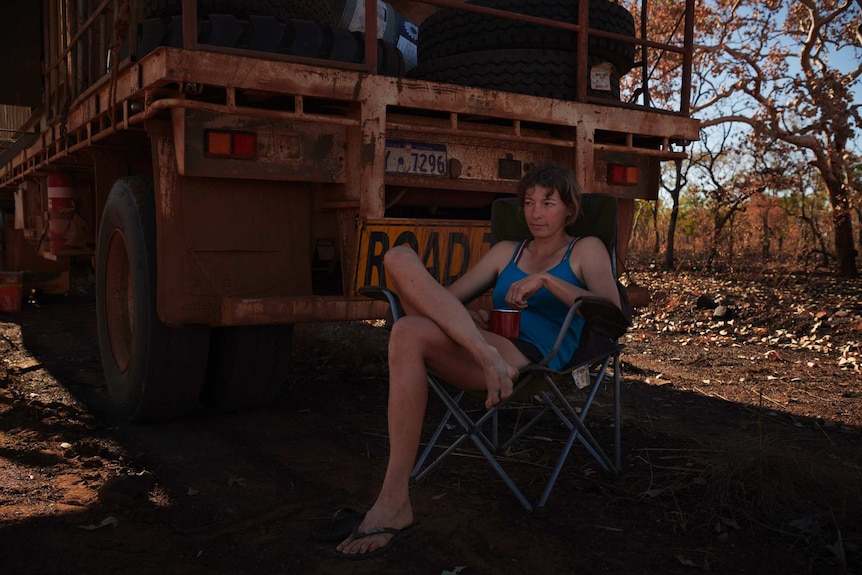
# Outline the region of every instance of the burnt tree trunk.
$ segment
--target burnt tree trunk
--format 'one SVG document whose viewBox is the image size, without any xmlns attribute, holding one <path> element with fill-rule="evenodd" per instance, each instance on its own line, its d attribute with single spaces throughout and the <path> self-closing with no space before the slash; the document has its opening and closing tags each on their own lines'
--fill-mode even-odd
<svg viewBox="0 0 862 575">
<path fill-rule="evenodd" d="M 671 209 L 668 227 L 668 235 L 664 261 L 664 268 L 670 270 L 674 269 L 675 263 L 674 245 L 676 228 L 679 214 L 679 200 L 682 184 L 682 160 L 675 160 L 675 165 L 676 177 L 673 189 L 669 190 L 672 201 Z"/>
</svg>

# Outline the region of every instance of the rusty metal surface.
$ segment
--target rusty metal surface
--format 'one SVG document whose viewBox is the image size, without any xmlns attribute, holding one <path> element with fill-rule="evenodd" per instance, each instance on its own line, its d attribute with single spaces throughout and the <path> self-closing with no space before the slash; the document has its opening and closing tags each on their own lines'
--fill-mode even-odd
<svg viewBox="0 0 862 575">
<path fill-rule="evenodd" d="M 88 144 L 98 140 L 101 132 L 114 130 L 119 116 L 124 130 L 128 125 L 128 112 L 123 103 L 143 87 L 152 90 L 175 76 L 151 65 L 142 67 L 128 59 L 121 63 L 116 56 L 117 49 L 127 30 L 136 30 L 136 12 L 126 12 L 124 3 L 117 0 L 92 0 L 83 14 L 70 12 L 66 3 L 49 4 L 45 17 L 46 97 L 48 121 L 64 121 L 72 138 L 72 148 L 57 146 L 36 158 L 31 166 L 54 158 L 66 151 L 74 151 L 74 145 L 84 141 Z M 225 53 L 207 52 L 217 47 L 197 45 L 195 30 L 196 1 L 183 0 L 183 25 L 185 46 L 196 50 L 178 50 L 194 62 L 189 66 L 179 65 L 175 70 L 205 64 L 209 53 L 213 56 L 238 55 L 236 62 L 252 62 L 254 66 L 225 67 L 214 70 L 201 69 L 197 79 L 184 81 L 231 86 L 243 86 L 242 74 L 252 74 L 262 79 L 261 86 L 274 92 L 297 91 L 273 81 L 273 76 L 263 73 L 260 64 L 273 63 L 272 70 L 283 69 L 285 55 L 252 53 L 235 49 L 218 49 Z M 687 116 L 691 53 L 694 31 L 694 0 L 686 0 L 684 41 L 681 45 L 658 42 L 645 38 L 628 38 L 597 30 L 590 31 L 591 35 L 630 42 L 645 49 L 670 51 L 683 54 L 684 72 L 680 116 Z M 454 8 L 565 29 L 578 30 L 578 25 L 548 21 L 521 14 L 504 12 L 451 0 L 432 0 L 428 2 L 399 2 L 399 7 L 406 13 L 427 14 L 436 7 Z M 366 4 L 367 39 L 376 37 L 376 3 L 370 2 Z M 340 63 L 320 60 L 308 63 L 310 69 L 333 71 Z M 297 68 L 297 74 L 278 74 L 276 78 L 296 78 L 299 83 L 307 84 L 308 76 Z M 88 103 L 99 102 L 98 109 L 89 109 L 83 118 L 72 118 L 77 108 L 85 107 Z M 376 43 L 369 40 L 366 47 L 367 60 L 374 61 Z M 311 92 L 324 96 L 324 85 L 312 83 Z M 70 78 L 74 89 L 65 94 L 59 87 Z M 106 116 L 95 128 L 88 123 L 98 116 Z M 52 148 L 52 135 L 49 130 L 45 148 Z M 585 45 L 588 35 L 580 33 L 579 42 Z M 22 168 L 25 162 L 18 162 L 10 171 Z M 130 51 L 136 50 L 136 41 L 131 41 Z M 600 108 L 612 106 L 611 102 L 602 102 Z M 585 2 L 580 8 L 585 13 L 589 7 Z M 57 119 L 61 112 L 71 117 Z M 87 134 L 77 133 L 86 125 Z M 7 179 L 0 169 L 0 181 Z M 222 64 L 230 60 L 214 59 Z"/>
<path fill-rule="evenodd" d="M 495 92 L 416 80 L 365 75 L 346 71 L 205 52 L 193 53 L 179 49 L 159 48 L 135 66 L 120 74 L 114 83 L 95 91 L 88 102 L 109 101 L 112 90 L 121 108 L 114 121 L 107 121 L 106 112 L 85 104 L 71 110 L 62 131 L 58 124 L 45 131 L 39 141 L 0 168 L 0 185 L 9 184 L 33 171 L 42 164 L 100 141 L 126 126 L 140 125 L 160 109 L 156 89 L 169 84 L 229 85 L 234 89 L 332 99 L 345 102 L 359 101 L 363 103 L 359 112 L 362 171 L 373 169 L 368 160 L 374 156 L 385 132 L 386 106 L 402 106 L 415 109 L 430 109 L 461 114 L 576 127 L 589 145 L 596 130 L 614 131 L 624 134 L 649 134 L 661 139 L 692 140 L 698 138 L 699 122 L 694 119 L 665 115 L 644 110 L 632 110 L 576 102 L 540 99 L 519 94 Z M 242 108 L 225 104 L 200 103 L 201 107 L 227 114 L 243 113 Z M 279 117 L 281 110 L 261 108 L 254 112 L 260 117 Z M 374 175 L 366 172 L 360 179 L 364 184 L 379 187 Z M 135 113 L 128 110 L 129 102 L 144 103 L 144 110 Z M 310 122 L 324 120 L 308 116 Z M 181 105 L 192 107 L 194 102 Z"/>
<path fill-rule="evenodd" d="M 33 6 L 32 0 L 3 0 L 4 19 L 7 23 L 0 37 L 0 53 L 6 57 L 0 58 L 0 78 L 4 79 L 0 84 L 0 104 L 4 104 L 25 107 L 37 107 L 41 103 L 42 91 L 41 79 L 40 10 Z M 18 130 L 20 124 L 9 127 Z M 0 132 L 0 139 L 8 136 Z"/>
<path fill-rule="evenodd" d="M 180 173 L 189 176 L 230 177 L 288 181 L 345 182 L 344 159 L 347 155 L 346 142 L 346 130 L 344 126 L 320 123 L 276 121 L 192 110 L 185 110 L 183 114 L 174 114 L 175 133 L 184 135 L 182 159 L 179 163 Z M 207 130 L 241 130 L 257 134 L 257 153 L 253 160 L 215 158 L 206 156 L 204 136 Z"/>
<path fill-rule="evenodd" d="M 600 152 L 595 155 L 593 176 L 589 191 L 595 193 L 608 193 L 621 198 L 653 200 L 657 198 L 660 170 L 658 159 L 654 157 L 644 156 L 638 156 L 632 157 L 631 154 L 619 153 Z M 625 186 L 607 184 L 608 165 L 613 163 L 627 165 L 636 165 L 640 173 L 640 178 L 637 185 Z"/>
<path fill-rule="evenodd" d="M 219 325 L 223 299 L 238 297 L 268 298 L 311 295 L 311 269 L 310 221 L 311 191 L 300 184 L 289 185 L 279 182 L 257 182 L 220 178 L 200 178 L 181 176 L 177 173 L 171 134 L 154 126 L 152 134 L 158 176 L 156 180 L 156 219 L 159 280 L 157 302 L 159 317 L 168 325 L 204 324 Z"/>
<path fill-rule="evenodd" d="M 220 324 L 226 326 L 285 323 L 297 323 L 327 321 L 349 321 L 385 317 L 387 308 L 382 302 L 367 300 L 349 301 L 340 297 L 310 296 L 312 297 L 252 298 L 227 298 L 222 301 Z"/>
<path fill-rule="evenodd" d="M 553 100 L 512 93 L 498 92 L 411 79 L 361 75 L 352 72 L 256 59 L 242 58 L 228 54 L 204 53 L 200 56 L 177 49 L 160 48 L 141 62 L 143 86 L 172 82 L 229 85 L 238 89 L 321 97 L 345 101 L 360 101 L 371 106 L 368 117 L 375 117 L 376 102 L 418 109 L 439 110 L 497 118 L 567 125 L 578 123 L 607 130 L 672 138 L 696 138 L 697 121 L 689 118 L 677 117 L 646 109 L 634 110 L 615 108 L 610 101 L 607 105 L 585 104 L 571 101 Z"/>
<path fill-rule="evenodd" d="M 203 323 L 215 325 L 224 320 L 225 300 L 257 290 L 281 298 L 286 296 L 267 290 L 266 283 L 273 278 L 267 270 L 264 257 L 244 251 L 244 237 L 261 233 L 248 228 L 238 235 L 218 214 L 232 213 L 214 205 L 242 205 L 246 192 L 238 179 L 235 194 L 195 199 L 194 186 L 180 188 L 174 137 L 181 146 L 180 164 L 187 173 L 222 177 L 241 176 L 330 181 L 344 186 L 328 204 L 338 213 L 345 295 L 348 299 L 354 288 L 356 245 L 355 216 L 382 218 L 386 212 L 387 189 L 412 188 L 401 199 L 423 205 L 434 200 L 457 205 L 447 194 L 475 197 L 514 191 L 516 176 L 501 179 L 494 169 L 498 160 L 508 156 L 525 166 L 550 158 L 575 167 L 580 181 L 589 191 L 597 166 L 594 155 L 596 132 L 618 131 L 626 145 L 606 144 L 605 149 L 659 156 L 675 153 L 664 149 L 671 138 L 696 138 L 697 121 L 665 116 L 657 129 L 654 115 L 641 110 L 611 110 L 599 105 L 549 100 L 420 81 L 367 75 L 211 53 L 196 55 L 178 49 L 160 48 L 115 82 L 118 98 L 125 101 L 119 121 L 93 129 L 92 117 L 105 117 L 86 105 L 71 113 L 66 128 L 73 140 L 71 148 L 84 148 L 128 126 L 135 127 L 176 105 L 175 120 L 187 115 L 214 118 L 224 126 L 265 126 L 269 117 L 271 125 L 296 126 L 292 142 L 304 141 L 320 152 L 301 155 L 294 167 L 272 154 L 256 174 L 244 166 L 207 163 L 198 150 L 193 162 L 195 143 L 178 120 L 168 137 L 154 137 L 159 178 L 160 315 L 167 324 Z M 444 143 L 460 165 L 458 179 L 386 174 L 382 162 L 387 137 Z M 241 118 L 245 110 L 236 104 L 236 91 L 291 94 L 300 100 L 322 98 L 344 103 L 329 115 L 306 113 L 302 104 L 293 111 L 255 107 L 253 119 Z M 223 102 L 198 102 L 191 98 L 160 100 L 155 86 L 201 84 L 230 85 Z M 46 134 L 47 148 L 35 146 L 27 168 L 34 171 L 42 161 L 55 159 L 64 152 L 60 133 L 54 129 Z M 283 222 L 310 221 L 310 198 L 288 214 L 281 212 L 289 202 L 270 206 L 269 214 L 282 213 Z M 264 308 L 284 315 L 272 315 L 267 321 L 291 321 L 304 316 L 306 308 L 280 305 Z M 303 257 L 294 256 L 294 270 L 309 270 L 310 235 L 308 231 L 296 244 Z M 213 237 L 183 215 L 190 208 L 213 223 Z M 659 143 L 638 149 L 633 134 L 653 133 Z M 353 315 L 348 306 L 327 309 L 326 319 Z M 444 112 L 442 120 L 409 112 L 426 108 Z M 296 288 L 294 296 L 312 296 L 308 281 Z M 230 312 L 230 321 L 253 321 L 246 314 Z M 130 112 L 129 98 L 142 104 L 140 112 Z M 285 130 L 281 133 L 289 155 L 291 136 Z M 388 112 L 392 111 L 393 127 L 388 126 Z M 526 128 L 526 122 L 548 128 Z M 207 245 L 218 237 L 222 246 Z M 330 145 L 315 144 L 330 137 Z"/>
<path fill-rule="evenodd" d="M 110 167 L 113 159 L 130 164 L 141 155 L 127 150 L 90 154 L 91 149 L 109 150 L 151 137 L 157 197 L 160 318 L 170 325 L 196 323 L 233 325 L 367 317 L 377 311 L 364 300 L 353 300 L 362 255 L 358 222 L 385 217 L 391 208 L 477 208 L 488 204 L 495 194 L 513 194 L 518 177 L 531 166 L 550 159 L 571 167 L 585 191 L 606 191 L 624 199 L 655 197 L 659 161 L 685 156 L 674 144 L 698 138 L 700 122 L 680 115 L 608 101 L 586 101 L 584 79 L 577 86 L 582 101 L 565 101 L 368 73 L 369 65 L 352 66 L 194 44 L 194 0 L 183 0 L 187 49 L 160 47 L 138 61 L 113 62 L 109 70 L 103 61 L 76 58 L 82 43 L 100 42 L 99 59 L 114 36 L 108 19 L 121 16 L 119 0 L 93 0 L 94 13 L 70 28 L 65 13 L 52 14 L 49 23 L 46 106 L 50 112 L 37 141 L 16 153 L 0 170 L 0 187 L 11 189 L 25 179 L 68 164 L 97 170 L 92 206 L 99 211 L 111 179 L 128 168 Z M 258 153 L 254 161 L 207 158 L 201 132 L 208 128 L 242 129 L 258 134 Z M 335 241 L 340 256 L 343 297 L 321 299 L 312 292 L 311 255 L 318 240 Z M 387 140 L 430 147 L 446 158 L 445 169 L 434 174 L 386 169 Z M 607 186 L 602 177 L 609 162 L 637 163 L 644 178 L 634 187 Z M 376 63 L 376 2 L 366 2 L 367 60 Z M 98 70 L 111 72 L 81 83 L 79 71 Z M 433 0 L 429 6 L 457 7 L 463 3 L 452 0 Z M 469 4 L 468 10 L 492 15 L 497 11 Z M 646 39 L 632 40 L 645 49 L 660 46 Z M 74 91 L 61 92 L 63 81 L 75 79 Z M 102 26 L 92 41 L 82 30 Z M 577 30 L 577 25 L 551 22 L 552 26 Z M 64 58 L 77 63 L 68 69 L 61 64 Z M 533 22 L 532 16 L 502 15 Z M 588 35 L 579 34 L 579 41 L 585 48 Z M 414 220 L 417 229 L 430 221 Z M 615 34 L 596 32 L 617 41 Z M 584 1 L 581 21 L 587 21 Z M 71 37 L 71 46 L 58 40 Z"/>
<path fill-rule="evenodd" d="M 68 259 L 51 260 L 40 257 L 36 252 L 37 238 L 28 238 L 23 229 L 15 229 L 14 216 L 5 214 L 5 234 L 4 251 L 0 270 L 26 271 L 25 282 L 27 288 L 40 288 L 46 293 L 63 293 L 69 287 L 69 271 L 70 267 Z"/>
<path fill-rule="evenodd" d="M 341 261 L 342 293 L 347 294 L 348 297 L 352 297 L 352 284 L 353 274 L 356 267 L 357 252 L 355 248 L 358 240 L 358 224 L 359 214 L 358 207 L 345 207 L 336 211 L 336 221 L 338 232 L 338 244 L 341 248 Z M 382 316 L 369 316 L 373 318 Z"/>
</svg>

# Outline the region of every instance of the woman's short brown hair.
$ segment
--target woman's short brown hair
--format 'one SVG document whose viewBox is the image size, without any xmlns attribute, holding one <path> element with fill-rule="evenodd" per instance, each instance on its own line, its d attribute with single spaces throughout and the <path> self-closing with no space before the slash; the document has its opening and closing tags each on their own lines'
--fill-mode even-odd
<svg viewBox="0 0 862 575">
<path fill-rule="evenodd" d="M 552 192 L 556 190 L 564 204 L 571 209 L 571 214 L 567 220 L 567 225 L 573 223 L 577 218 L 580 212 L 581 197 L 582 193 L 570 169 L 553 163 L 548 163 L 530 170 L 521 178 L 518 188 L 518 198 L 521 209 L 523 209 L 526 191 L 537 185 L 544 186 Z"/>
</svg>

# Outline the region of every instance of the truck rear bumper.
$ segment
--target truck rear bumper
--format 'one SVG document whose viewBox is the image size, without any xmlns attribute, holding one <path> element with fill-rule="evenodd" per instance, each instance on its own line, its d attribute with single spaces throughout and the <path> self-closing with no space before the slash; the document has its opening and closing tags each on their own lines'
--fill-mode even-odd
<svg viewBox="0 0 862 575">
<path fill-rule="evenodd" d="M 330 321 L 349 321 L 381 318 L 385 317 L 387 307 L 384 303 L 368 299 L 351 300 L 341 297 L 309 296 L 304 297 L 238 298 L 223 298 L 221 306 L 221 326 L 231 326 Z"/>
</svg>

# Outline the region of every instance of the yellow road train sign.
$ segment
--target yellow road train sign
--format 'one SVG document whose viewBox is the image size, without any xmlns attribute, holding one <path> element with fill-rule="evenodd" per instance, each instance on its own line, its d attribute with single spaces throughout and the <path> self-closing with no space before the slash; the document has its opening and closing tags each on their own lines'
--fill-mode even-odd
<svg viewBox="0 0 862 575">
<path fill-rule="evenodd" d="M 431 274 L 443 285 L 448 285 L 460 277 L 487 252 L 491 244 L 490 225 L 485 221 L 473 221 L 393 219 L 362 221 L 359 232 L 357 271 L 354 289 L 371 285 L 387 286 L 382 259 L 387 250 L 399 245 L 407 245 L 417 253 Z"/>
</svg>

